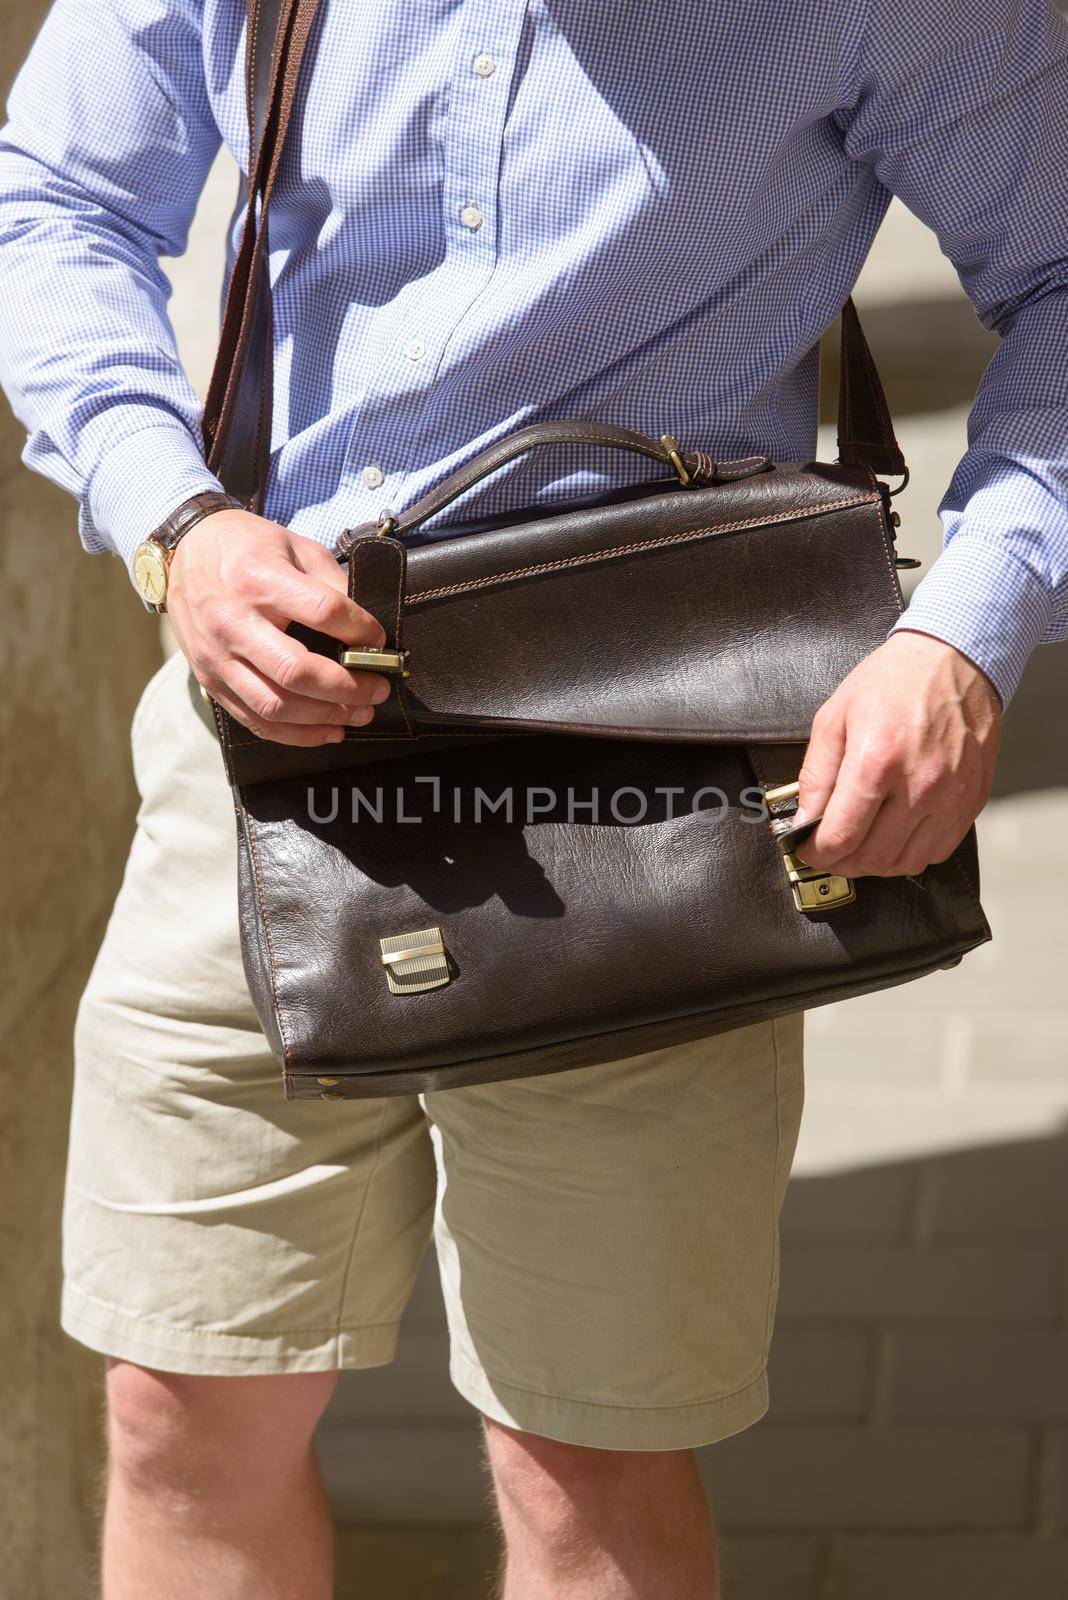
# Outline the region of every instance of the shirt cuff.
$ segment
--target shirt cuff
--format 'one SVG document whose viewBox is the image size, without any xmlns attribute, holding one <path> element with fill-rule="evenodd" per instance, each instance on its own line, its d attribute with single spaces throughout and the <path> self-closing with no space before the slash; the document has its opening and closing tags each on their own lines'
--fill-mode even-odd
<svg viewBox="0 0 1068 1600">
<path fill-rule="evenodd" d="M 998 543 L 961 532 L 954 536 L 918 586 L 908 606 L 891 631 L 912 630 L 944 640 L 965 655 L 990 678 L 1004 707 L 1010 702 L 1032 650 L 1041 642 L 1052 621 L 1049 596 L 1026 564 Z"/>
<path fill-rule="evenodd" d="M 82 500 L 79 516 L 79 534 L 87 550 L 111 549 L 121 558 L 130 574 L 133 554 L 139 544 L 191 495 L 224 487 L 207 466 L 195 439 L 181 422 L 168 423 L 154 422 L 125 435 L 110 446 L 94 468 Z"/>
</svg>

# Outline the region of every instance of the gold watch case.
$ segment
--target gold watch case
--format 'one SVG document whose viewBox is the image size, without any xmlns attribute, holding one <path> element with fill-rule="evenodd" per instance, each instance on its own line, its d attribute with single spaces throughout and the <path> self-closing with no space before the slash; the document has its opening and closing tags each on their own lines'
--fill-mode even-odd
<svg viewBox="0 0 1068 1600">
<path fill-rule="evenodd" d="M 134 552 L 132 571 L 135 586 L 143 601 L 159 609 L 165 601 L 168 587 L 169 553 L 155 540 L 149 539 L 142 542 Z"/>
</svg>

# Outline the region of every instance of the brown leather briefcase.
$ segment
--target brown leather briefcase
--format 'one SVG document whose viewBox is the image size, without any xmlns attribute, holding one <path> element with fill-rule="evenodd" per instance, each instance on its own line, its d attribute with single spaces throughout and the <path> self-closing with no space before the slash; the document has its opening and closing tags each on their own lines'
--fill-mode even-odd
<svg viewBox="0 0 1068 1600">
<path fill-rule="evenodd" d="M 508 436 L 384 526 L 348 530 L 340 544 L 352 594 L 386 630 L 382 652 L 343 651 L 342 660 L 388 673 L 394 691 L 367 730 L 348 730 L 344 744 L 303 751 L 258 739 L 214 708 L 238 818 L 241 929 L 248 981 L 265 1032 L 282 1062 L 285 1096 L 333 1098 L 436 1089 L 607 1061 L 898 983 L 952 963 L 990 936 L 980 905 L 974 831 L 950 858 L 917 876 L 850 881 L 806 867 L 793 850 L 797 775 L 814 712 L 852 667 L 881 643 L 901 608 L 886 475 L 905 471 L 878 378 L 851 301 L 843 308 L 838 463 L 775 463 L 760 455 L 719 463 L 700 450 L 589 422 L 545 423 Z M 211 463 L 229 489 L 258 509 L 269 426 L 270 297 L 263 265 L 270 198 L 316 0 L 253 0 L 251 204 L 231 283 L 204 429 Z M 421 523 L 517 453 L 574 442 L 643 452 L 652 463 L 649 481 L 597 501 L 486 519 L 468 536 L 411 543 Z M 302 631 L 312 649 L 338 654 L 338 642 Z"/>
</svg>

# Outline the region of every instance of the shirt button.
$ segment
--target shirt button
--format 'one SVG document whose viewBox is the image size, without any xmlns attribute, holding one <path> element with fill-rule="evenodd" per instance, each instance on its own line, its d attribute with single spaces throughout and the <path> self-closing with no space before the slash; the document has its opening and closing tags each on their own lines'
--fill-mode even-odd
<svg viewBox="0 0 1068 1600">
<path fill-rule="evenodd" d="M 482 214 L 478 207 L 472 203 L 464 207 L 460 214 L 460 218 L 465 227 L 473 231 L 478 229 L 482 225 L 483 219 Z"/>
<path fill-rule="evenodd" d="M 362 478 L 367 488 L 376 489 L 384 483 L 384 475 L 380 467 L 376 465 L 369 465 L 362 470 Z"/>
<path fill-rule="evenodd" d="M 474 59 L 474 70 L 481 78 L 488 78 L 496 69 L 496 61 L 486 52 L 482 52 Z"/>
<path fill-rule="evenodd" d="M 422 360 L 426 353 L 426 344 L 421 340 L 412 340 L 406 347 L 406 354 L 413 361 L 418 361 Z"/>
</svg>

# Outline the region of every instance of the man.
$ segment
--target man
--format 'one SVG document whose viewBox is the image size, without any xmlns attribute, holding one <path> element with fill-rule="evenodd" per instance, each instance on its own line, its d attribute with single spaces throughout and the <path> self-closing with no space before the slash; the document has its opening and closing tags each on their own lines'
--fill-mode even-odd
<svg viewBox="0 0 1068 1600">
<path fill-rule="evenodd" d="M 348 598 L 331 547 L 343 529 L 413 499 L 495 438 L 543 417 L 585 417 L 678 436 L 716 454 L 809 459 L 815 443 L 818 338 L 849 292 L 893 192 L 936 230 L 984 323 L 1004 336 L 972 411 L 969 447 L 941 503 L 948 543 L 888 641 L 848 677 L 817 718 L 802 777 L 802 807 L 825 818 L 805 851 L 814 863 L 849 875 L 913 873 L 949 854 L 987 799 L 1001 715 L 1033 646 L 1068 633 L 1068 36 L 1046 0 L 827 0 L 824 5 L 487 0 L 325 0 L 271 217 L 277 377 L 267 518 L 229 508 L 199 519 L 174 550 L 167 605 L 181 652 L 146 688 L 132 732 L 142 807 L 126 878 L 81 1010 L 65 1218 L 63 1325 L 108 1357 L 110 1468 L 103 1560 L 106 1599 L 325 1600 L 332 1586 L 328 1516 L 311 1437 L 340 1369 L 385 1362 L 433 1220 L 449 1317 L 455 1385 L 482 1412 L 504 1538 L 506 1600 L 710 1596 L 717 1592 L 713 1535 L 690 1451 L 755 1422 L 768 1404 L 764 1374 L 778 1275 L 777 1220 L 801 1113 L 799 1017 L 599 1068 L 412 1099 L 287 1104 L 243 984 L 236 923 L 232 822 L 218 750 L 189 693 L 186 668 L 246 726 L 288 744 L 319 744 L 371 719 L 385 685 L 310 656 L 283 630 L 295 619 L 351 642 L 376 642 L 377 625 Z M 220 138 L 246 163 L 241 0 L 58 0 L 16 85 L 0 147 L 0 287 L 7 389 L 30 434 L 25 460 L 78 494 L 83 545 L 123 558 L 192 496 L 219 488 L 200 452 L 197 403 L 175 353 L 157 255 L 178 253 Z M 587 495 L 631 480 L 625 461 L 541 452 L 497 475 L 439 521 Z"/>
</svg>

